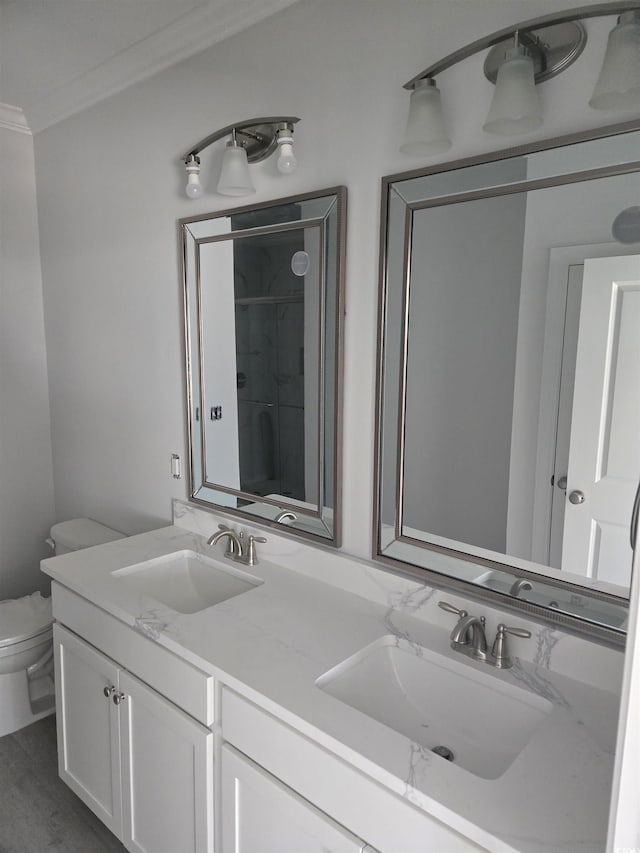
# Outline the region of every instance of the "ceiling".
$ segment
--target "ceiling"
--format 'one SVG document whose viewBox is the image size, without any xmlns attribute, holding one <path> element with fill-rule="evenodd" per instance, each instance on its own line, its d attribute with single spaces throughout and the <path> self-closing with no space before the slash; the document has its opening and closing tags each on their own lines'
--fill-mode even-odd
<svg viewBox="0 0 640 853">
<path fill-rule="evenodd" d="M 298 0 L 0 0 L 0 104 L 22 109 L 31 130 L 36 132 L 156 72 L 238 32 L 290 5 Z"/>
</svg>

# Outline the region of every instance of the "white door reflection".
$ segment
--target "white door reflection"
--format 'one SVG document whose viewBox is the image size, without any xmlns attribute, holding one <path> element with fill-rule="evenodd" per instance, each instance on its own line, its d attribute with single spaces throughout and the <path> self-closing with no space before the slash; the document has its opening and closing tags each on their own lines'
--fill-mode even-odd
<svg viewBox="0 0 640 853">
<path fill-rule="evenodd" d="M 631 556 L 628 531 L 637 480 L 640 470 L 640 397 L 637 384 L 640 371 L 640 255 L 626 257 L 586 260 L 583 280 L 567 484 L 562 559 L 562 570 L 578 573 L 582 571 L 595 580 L 628 586 L 631 574 Z"/>
</svg>

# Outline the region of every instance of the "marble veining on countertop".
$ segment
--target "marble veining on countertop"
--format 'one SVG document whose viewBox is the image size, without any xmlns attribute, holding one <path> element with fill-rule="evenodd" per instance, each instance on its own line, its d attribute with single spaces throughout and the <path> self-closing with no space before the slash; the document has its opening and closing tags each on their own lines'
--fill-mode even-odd
<svg viewBox="0 0 640 853">
<path fill-rule="evenodd" d="M 416 616 L 423 606 L 436 606 L 434 589 L 413 584 L 390 589 L 384 601 L 374 601 L 278 564 L 269 553 L 247 571 L 264 582 L 247 592 L 193 614 L 180 614 L 132 588 L 111 572 L 171 552 L 189 548 L 215 558 L 225 567 L 221 546 L 209 547 L 202 536 L 175 525 L 87 550 L 43 560 L 42 571 L 160 645 L 210 673 L 406 799 L 480 845 L 498 853 L 557 851 L 564 853 L 601 853 L 605 846 L 617 718 L 618 694 L 568 677 L 552 668 L 556 635 L 543 625 L 531 642 L 531 659 L 516 658 L 513 669 L 491 672 L 494 678 L 525 688 L 554 705 L 529 742 L 498 779 L 479 778 L 319 689 L 314 682 L 324 673 L 381 637 L 392 635 L 419 652 L 424 646 L 446 657 L 465 660 L 469 667 L 483 666 L 451 651 L 447 628 Z"/>
</svg>

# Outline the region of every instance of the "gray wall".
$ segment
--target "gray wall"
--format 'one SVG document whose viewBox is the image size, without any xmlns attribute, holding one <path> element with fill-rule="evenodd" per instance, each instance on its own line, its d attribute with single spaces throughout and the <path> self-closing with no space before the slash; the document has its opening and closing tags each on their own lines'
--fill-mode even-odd
<svg viewBox="0 0 640 853">
<path fill-rule="evenodd" d="M 38 248 L 33 140 L 28 134 L 0 128 L 0 510 L 0 599 L 19 596 L 48 586 L 39 569 L 39 560 L 50 553 L 43 542 L 54 519 L 54 497 L 41 276 Z"/>
<path fill-rule="evenodd" d="M 172 497 L 186 497 L 186 482 L 171 479 L 170 452 L 186 452 L 181 295 L 176 219 L 228 208 L 228 201 L 213 192 L 223 146 L 215 146 L 203 155 L 204 197 L 192 203 L 183 194 L 185 177 L 179 156 L 200 138 L 229 123 L 256 115 L 291 113 L 303 118 L 296 128 L 298 172 L 284 179 L 277 174 L 273 157 L 252 169 L 257 189 L 249 204 L 345 183 L 349 189 L 344 423 L 344 550 L 355 555 L 370 555 L 379 227 L 380 176 L 428 164 L 426 159 L 405 157 L 397 151 L 409 101 L 401 85 L 430 62 L 483 34 L 533 16 L 573 6 L 569 0 L 323 0 L 302 0 L 285 11 L 36 135 L 35 146 L 51 403 L 53 454 L 58 518 L 89 515 L 126 532 L 138 532 L 170 521 Z M 482 57 L 475 57 L 442 75 L 445 108 L 454 139 L 454 147 L 431 163 L 499 148 L 503 142 L 480 131 L 494 89 L 481 73 Z M 602 124 L 602 117 L 586 107 L 607 34 L 591 39 L 579 64 L 542 88 L 546 124 L 521 142 Z"/>
<path fill-rule="evenodd" d="M 517 194 L 421 210 L 414 215 L 407 383 L 408 392 L 405 457 L 405 525 L 489 549 L 505 551 L 516 343 L 526 196 Z"/>
</svg>

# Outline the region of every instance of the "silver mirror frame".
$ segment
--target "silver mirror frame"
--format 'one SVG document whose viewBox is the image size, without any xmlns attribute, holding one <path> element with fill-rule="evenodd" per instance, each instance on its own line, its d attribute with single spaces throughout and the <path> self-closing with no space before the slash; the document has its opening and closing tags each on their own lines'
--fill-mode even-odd
<svg viewBox="0 0 640 853">
<path fill-rule="evenodd" d="M 232 208 L 180 219 L 178 225 L 181 256 L 184 320 L 184 344 L 186 375 L 186 421 L 189 463 L 189 501 L 245 522 L 272 528 L 285 535 L 299 537 L 327 546 L 340 547 L 342 531 L 342 455 L 345 283 L 347 190 L 343 185 L 251 205 Z M 317 462 L 319 483 L 325 475 L 326 443 L 331 440 L 333 451 L 330 469 L 333 482 L 333 504 L 327 517 L 325 505 L 319 505 L 316 512 L 301 510 L 297 504 L 232 488 L 223 484 L 206 482 L 202 449 L 194 449 L 194 435 L 200 434 L 201 426 L 197 422 L 196 410 L 200 405 L 200 381 L 193 376 L 202 368 L 196 361 L 201 332 L 200 316 L 190 292 L 188 253 L 197 242 L 189 232 L 189 225 L 223 218 L 265 211 L 307 201 L 333 197 L 333 202 L 324 217 L 335 211 L 335 263 L 332 271 L 323 269 L 321 285 L 322 296 L 326 289 L 326 279 L 333 273 L 335 280 L 333 299 L 335 314 L 327 317 L 323 306 L 321 312 L 320 354 L 322 363 L 319 368 L 319 394 L 322 399 L 317 418 L 323 421 L 327 388 L 333 388 L 333 424 L 322 423 L 318 430 L 319 449 Z M 300 227 L 306 223 L 320 228 L 323 247 L 327 229 L 324 218 L 310 218 L 240 230 L 238 236 L 278 232 Z M 333 370 L 327 372 L 324 365 L 326 328 L 330 322 L 335 345 Z M 248 509 L 249 505 L 262 504 L 291 522 L 291 512 L 298 517 L 292 523 L 280 523 L 273 518 Z M 233 496 L 248 506 L 236 508 L 221 504 L 210 498 L 216 491 Z M 319 486 L 320 493 L 324 495 L 324 486 Z"/>
<path fill-rule="evenodd" d="M 624 645 L 626 635 L 624 626 L 628 600 L 620 596 L 583 587 L 560 578 L 541 576 L 532 571 L 509 565 L 508 558 L 500 562 L 411 537 L 401 531 L 402 503 L 401 465 L 403 422 L 404 380 L 398 376 L 398 387 L 391 392 L 393 411 L 385 410 L 385 377 L 387 302 L 390 287 L 388 266 L 389 258 L 390 195 L 393 186 L 401 182 L 562 147 L 640 131 L 640 121 L 632 121 L 525 145 L 386 176 L 382 180 L 381 205 L 377 360 L 372 555 L 374 560 L 403 575 L 435 586 L 455 590 L 472 598 L 516 611 L 525 612 L 537 619 L 616 646 Z M 554 609 L 552 604 L 544 606 L 519 599 L 515 590 L 531 580 L 544 590 L 565 590 L 595 607 L 614 608 L 616 627 Z M 384 546 L 382 515 L 385 429 L 390 428 L 397 440 L 393 487 L 395 499 L 395 537 Z M 410 270 L 410 208 L 415 200 L 407 201 L 397 187 L 397 195 L 406 204 L 402 257 L 403 270 L 395 276 L 396 287 L 400 275 L 404 292 L 402 312 L 403 331 L 400 336 L 401 362 L 406 358 L 407 282 Z M 465 577 L 464 563 L 502 573 L 513 582 L 511 594 L 486 588 Z M 640 172 L 640 155 L 636 160 L 602 169 L 602 176 Z M 461 572 L 448 574 L 444 562 L 452 557 L 460 561 Z M 580 172 L 567 173 L 566 183 L 581 179 Z M 395 553 L 384 552 L 390 545 Z M 387 496 L 391 489 L 387 480 Z"/>
</svg>

